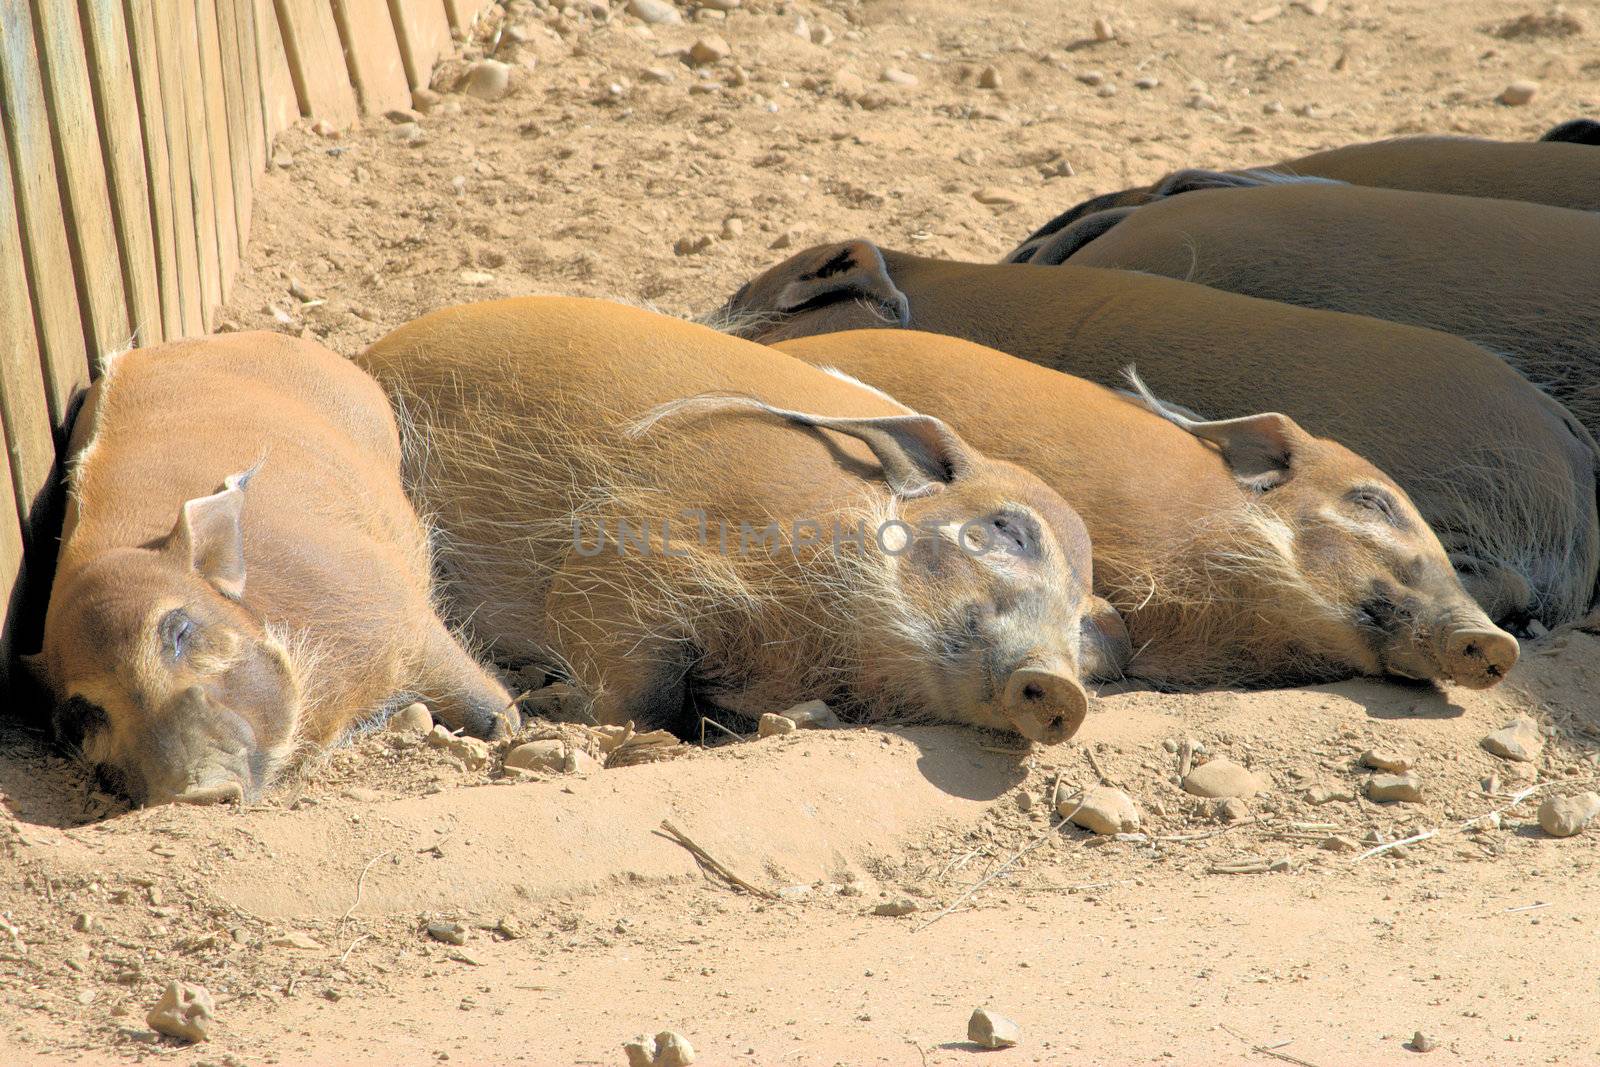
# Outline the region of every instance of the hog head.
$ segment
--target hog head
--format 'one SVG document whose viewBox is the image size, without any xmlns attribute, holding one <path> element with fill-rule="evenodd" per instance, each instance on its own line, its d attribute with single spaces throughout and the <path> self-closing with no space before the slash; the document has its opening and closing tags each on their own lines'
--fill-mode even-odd
<svg viewBox="0 0 1600 1067">
<path fill-rule="evenodd" d="M 781 409 L 744 397 L 708 398 L 679 402 L 697 406 L 746 407 L 802 425 L 853 436 L 871 448 L 893 493 L 892 515 L 862 549 L 880 555 L 857 617 L 877 617 L 887 624 L 865 642 L 860 656 L 869 689 L 910 695 L 907 702 L 939 718 L 1011 729 L 1032 741 L 1054 745 L 1073 736 L 1089 709 L 1082 677 L 1119 675 L 1131 652 L 1123 622 L 1108 602 L 1093 594 L 1089 537 L 1081 519 L 1054 491 L 1022 468 L 980 455 L 939 419 L 915 413 L 875 418 L 829 418 Z"/>
<path fill-rule="evenodd" d="M 1281 588 L 1279 615 L 1295 630 L 1284 637 L 1318 659 L 1373 675 L 1390 674 L 1412 679 L 1449 681 L 1473 689 L 1491 688 L 1502 680 L 1519 657 L 1518 640 L 1495 625 L 1460 582 L 1449 556 L 1405 492 L 1368 462 L 1336 442 L 1313 437 L 1285 414 L 1267 413 L 1213 422 L 1193 418 L 1156 399 L 1130 370 L 1130 377 L 1151 410 L 1217 448 L 1238 483 L 1253 499 L 1265 537 L 1280 559 L 1249 561 L 1274 575 Z"/>
<path fill-rule="evenodd" d="M 63 577 L 52 594 L 39 666 L 56 702 L 52 720 L 58 740 L 88 761 L 103 787 L 144 805 L 242 799 L 263 786 L 292 744 L 302 696 L 285 650 L 242 600 L 246 579 L 241 520 L 249 472 L 228 478 L 219 492 L 182 503 L 172 532 L 150 544 L 105 552 Z"/>
<path fill-rule="evenodd" d="M 913 313 L 906 295 L 894 284 L 879 248 L 866 240 L 854 240 L 816 246 L 793 255 L 742 286 L 715 317 L 719 328 L 740 337 L 770 344 L 787 338 L 875 327 L 908 327 Z"/>
</svg>

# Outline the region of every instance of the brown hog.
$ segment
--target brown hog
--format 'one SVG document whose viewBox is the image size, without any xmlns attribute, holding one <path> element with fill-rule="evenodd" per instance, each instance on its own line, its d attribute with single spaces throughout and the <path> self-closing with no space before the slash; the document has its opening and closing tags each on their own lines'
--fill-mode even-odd
<svg viewBox="0 0 1600 1067">
<path fill-rule="evenodd" d="M 1287 179 L 1316 178 L 1362 186 L 1529 202 L 1577 210 L 1600 211 L 1600 139 L 1600 123 L 1580 118 L 1555 127 L 1536 142 L 1503 142 L 1470 137 L 1414 136 L 1344 146 L 1266 166 L 1227 171 L 1185 169 L 1173 172 L 1152 184 L 1093 197 L 1063 213 L 1029 237 L 1024 245 L 1039 241 L 1086 216 L 1115 208 L 1134 207 L 1178 193 L 1221 187 L 1250 187 Z"/>
<path fill-rule="evenodd" d="M 1070 738 L 1087 712 L 1081 674 L 1117 672 L 1128 651 L 1120 619 L 1092 594 L 1089 544 L 1080 519 L 1037 478 L 1010 464 L 984 458 L 938 421 L 782 354 L 671 318 L 592 299 L 526 298 L 459 307 L 428 315 L 379 340 L 359 361 L 390 389 L 423 443 L 411 484 L 443 531 L 447 592 L 500 659 L 544 666 L 588 693 L 596 720 L 682 726 L 693 697 L 754 716 L 818 697 L 870 714 L 925 716 L 1011 730 L 1045 744 Z"/>
<path fill-rule="evenodd" d="M 1291 307 L 1166 278 L 1090 268 L 958 263 L 920 258 L 856 241 L 811 248 L 778 265 L 741 288 L 718 315 L 728 330 L 766 342 L 856 328 L 902 326 L 960 337 L 1113 387 L 1124 385 L 1123 368 L 1136 364 L 1151 387 L 1219 418 L 1245 417 L 1265 409 L 1286 413 L 1313 435 L 1339 441 L 1389 474 L 1406 491 L 1449 551 L 1465 584 L 1496 622 L 1518 624 L 1531 617 L 1550 627 L 1582 616 L 1594 592 L 1600 552 L 1594 447 L 1570 414 L 1492 355 L 1454 336 L 1352 315 Z"/>
<path fill-rule="evenodd" d="M 1600 288 L 1600 214 L 1516 202 L 1325 184 L 1291 184 L 1257 188 L 1202 191 L 1152 202 L 1103 227 L 1100 214 L 1086 218 L 1044 242 L 1026 262 L 1124 269 L 1177 278 L 1237 293 L 1308 307 L 1356 313 L 1457 334 L 1501 357 L 1563 404 L 1594 434 L 1600 434 Z M 1069 253 L 1081 229 L 1098 233 Z"/>
<path fill-rule="evenodd" d="M 1306 683 L 1364 674 L 1447 680 L 1475 689 L 1497 685 L 1518 658 L 1518 641 L 1494 625 L 1461 586 L 1440 543 L 1402 490 L 1372 465 L 1335 442 L 1313 438 L 1283 414 L 1262 414 L 1218 422 L 1194 421 L 1146 396 L 1147 406 L 1108 389 L 962 340 L 912 331 L 841 332 L 782 342 L 778 349 L 885 389 L 939 415 L 994 454 L 1025 465 L 1071 502 L 1087 524 L 1093 547 L 1096 589 L 1120 611 L 1136 652 L 1126 673 L 1163 687 Z"/>
<path fill-rule="evenodd" d="M 90 391 L 74 428 L 68 510 L 38 666 L 54 696 L 56 735 L 83 754 L 105 786 L 144 804 L 252 797 L 263 789 L 299 743 L 329 744 L 355 722 L 402 701 L 428 700 L 442 722 L 482 737 L 506 728 L 510 696 L 463 649 L 432 608 L 427 534 L 401 489 L 398 431 L 381 389 L 357 367 L 317 345 L 269 333 L 244 333 L 168 344 L 115 356 Z"/>
</svg>

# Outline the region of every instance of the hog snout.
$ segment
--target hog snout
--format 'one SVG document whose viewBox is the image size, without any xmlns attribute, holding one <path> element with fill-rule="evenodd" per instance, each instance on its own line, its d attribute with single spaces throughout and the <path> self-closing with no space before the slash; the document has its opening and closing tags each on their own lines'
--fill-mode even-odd
<svg viewBox="0 0 1600 1067">
<path fill-rule="evenodd" d="M 174 712 L 142 738 L 136 750 L 97 767 L 100 778 L 136 804 L 146 806 L 173 803 L 205 804 L 244 800 L 260 786 L 258 770 L 265 764 L 250 723 L 232 711 L 211 705 L 199 687 L 193 687 L 184 694 Z"/>
<path fill-rule="evenodd" d="M 1013 671 L 1007 680 L 1002 700 L 1004 712 L 1022 736 L 1042 744 L 1056 744 L 1071 738 L 1084 722 L 1088 708 L 1088 695 L 1077 680 L 1062 672 L 1036 667 L 1022 667 Z"/>
<path fill-rule="evenodd" d="M 1452 630 L 1444 637 L 1440 654 L 1441 664 L 1444 674 L 1457 684 L 1474 689 L 1486 689 L 1497 685 L 1517 662 L 1520 650 L 1516 637 L 1491 625 Z"/>
</svg>

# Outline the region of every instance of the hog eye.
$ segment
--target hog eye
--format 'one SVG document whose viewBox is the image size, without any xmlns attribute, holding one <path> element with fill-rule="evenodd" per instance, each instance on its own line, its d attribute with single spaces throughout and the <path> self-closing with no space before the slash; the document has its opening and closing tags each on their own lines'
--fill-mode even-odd
<svg viewBox="0 0 1600 1067">
<path fill-rule="evenodd" d="M 1370 488 L 1363 488 L 1350 491 L 1347 498 L 1353 505 L 1376 514 L 1392 525 L 1401 526 L 1397 505 L 1391 496 L 1381 490 Z"/>
<path fill-rule="evenodd" d="M 997 550 L 1009 555 L 1032 559 L 1040 556 L 1039 533 L 1037 526 L 1029 516 L 1008 512 L 993 515 L 978 525 L 976 536 L 981 537 L 987 551 Z"/>
<path fill-rule="evenodd" d="M 196 622 L 182 609 L 173 609 L 164 615 L 159 625 L 159 635 L 163 652 L 174 659 L 181 658 L 189 646 L 198 628 Z"/>
</svg>

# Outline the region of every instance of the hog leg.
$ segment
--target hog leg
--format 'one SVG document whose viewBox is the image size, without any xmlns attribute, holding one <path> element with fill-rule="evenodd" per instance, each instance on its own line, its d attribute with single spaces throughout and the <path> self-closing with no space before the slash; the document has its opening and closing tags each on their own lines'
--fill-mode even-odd
<svg viewBox="0 0 1600 1067">
<path fill-rule="evenodd" d="M 430 706 L 436 719 L 452 730 L 460 730 L 472 736 L 493 740 L 508 736 L 520 729 L 520 716 L 513 703 L 511 694 L 468 654 L 459 641 L 439 619 L 433 618 L 425 634 L 418 689 L 419 694 Z"/>
<path fill-rule="evenodd" d="M 585 558 L 572 552 L 552 582 L 545 604 L 548 642 L 570 680 L 589 696 L 591 717 L 599 724 L 637 724 L 641 729 L 683 726 L 692 658 L 679 626 L 669 616 L 664 569 L 669 561 L 638 556 Z"/>
</svg>

